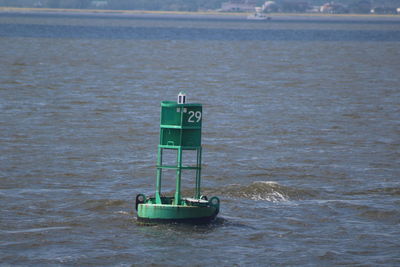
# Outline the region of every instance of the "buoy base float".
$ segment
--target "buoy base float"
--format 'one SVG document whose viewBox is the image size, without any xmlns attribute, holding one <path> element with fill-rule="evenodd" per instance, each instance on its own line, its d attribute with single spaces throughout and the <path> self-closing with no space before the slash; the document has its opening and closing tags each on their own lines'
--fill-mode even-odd
<svg viewBox="0 0 400 267">
<path fill-rule="evenodd" d="M 219 213 L 220 201 L 218 197 L 213 197 L 208 200 L 207 197 L 200 194 L 201 161 L 201 155 L 202 151 L 201 142 L 202 105 L 193 103 L 186 105 L 186 94 L 181 92 L 178 96 L 178 102 L 168 101 L 161 101 L 161 108 L 160 142 L 158 146 L 156 192 L 154 197 L 147 197 L 143 194 L 137 194 L 136 199 L 135 208 L 137 212 L 138 221 L 147 222 L 185 222 L 198 224 L 211 222 Z M 174 197 L 166 197 L 161 194 L 161 189 L 162 171 L 165 169 L 176 170 L 176 184 Z M 188 171 L 190 170 L 195 171 L 195 192 L 193 198 L 181 198 L 181 182 L 182 170 Z M 197 156 L 195 165 L 189 166 L 183 164 L 183 150 L 195 151 Z M 163 152 L 165 149 L 176 152 L 176 164 L 172 165 L 167 165 L 163 164 Z"/>
<path fill-rule="evenodd" d="M 216 197 L 211 198 L 210 200 L 189 198 L 183 199 L 179 205 L 173 204 L 175 198 L 171 197 L 162 197 L 161 199 L 164 204 L 156 204 L 156 198 L 146 198 L 143 194 L 139 194 L 136 198 L 137 216 L 139 221 L 146 222 L 180 222 L 198 224 L 208 223 L 215 219 L 219 211 L 219 199 Z"/>
</svg>

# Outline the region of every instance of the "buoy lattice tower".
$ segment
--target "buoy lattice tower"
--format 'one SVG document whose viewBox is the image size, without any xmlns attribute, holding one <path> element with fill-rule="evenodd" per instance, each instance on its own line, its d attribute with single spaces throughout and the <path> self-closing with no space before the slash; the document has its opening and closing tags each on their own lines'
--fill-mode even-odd
<svg viewBox="0 0 400 267">
<path fill-rule="evenodd" d="M 195 194 L 194 198 L 200 198 L 201 160 L 201 155 L 202 151 L 201 142 L 202 112 L 202 104 L 185 104 L 186 95 L 180 92 L 177 102 L 167 101 L 161 102 L 160 142 L 158 146 L 157 169 L 156 192 L 156 203 L 161 205 L 161 189 L 162 173 L 164 169 L 176 169 L 176 183 L 174 200 L 174 204 L 181 204 L 181 188 L 182 170 L 195 170 L 196 175 L 195 184 Z M 183 166 L 183 159 L 182 155 L 184 150 L 195 150 L 197 155 L 195 166 Z M 164 165 L 163 160 L 163 151 L 166 149 L 177 150 L 177 156 L 176 165 Z"/>
<path fill-rule="evenodd" d="M 177 102 L 173 101 L 161 101 L 160 137 L 158 146 L 157 161 L 156 189 L 154 197 L 147 198 L 142 194 L 137 195 L 136 200 L 136 208 L 138 211 L 138 219 L 147 220 L 174 220 L 204 221 L 208 221 L 214 218 L 219 212 L 219 200 L 216 196 L 209 200 L 204 196 L 201 195 L 201 165 L 202 151 L 201 140 L 202 118 L 202 105 L 197 103 L 186 103 L 186 94 L 181 92 L 178 96 Z M 193 197 L 183 198 L 181 194 L 182 170 L 191 170 L 195 172 L 195 188 Z M 163 196 L 162 191 L 162 185 L 163 171 L 169 169 L 175 170 L 175 191 L 174 196 Z M 183 164 L 183 151 L 188 150 L 195 151 L 196 157 L 196 163 L 189 166 Z M 176 151 L 176 164 L 170 165 L 164 164 L 164 150 L 171 150 Z"/>
</svg>

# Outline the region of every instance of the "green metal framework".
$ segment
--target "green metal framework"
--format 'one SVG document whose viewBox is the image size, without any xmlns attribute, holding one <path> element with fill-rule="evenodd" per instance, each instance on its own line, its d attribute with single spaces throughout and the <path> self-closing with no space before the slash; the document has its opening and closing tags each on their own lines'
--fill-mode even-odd
<svg viewBox="0 0 400 267">
<path fill-rule="evenodd" d="M 181 186 L 182 170 L 195 170 L 196 174 L 195 187 L 195 194 L 194 198 L 199 199 L 201 194 L 200 184 L 201 182 L 201 164 L 202 150 L 201 143 L 202 105 L 193 103 L 189 104 L 179 104 L 175 102 L 167 101 L 162 101 L 161 107 L 160 142 L 158 146 L 157 167 L 157 174 L 155 200 L 156 204 L 164 204 L 161 194 L 162 180 L 162 173 L 164 169 L 172 169 L 176 170 L 176 182 L 174 199 L 172 204 L 177 205 L 181 205 L 182 200 L 181 195 Z M 163 165 L 163 150 L 168 149 L 177 151 L 177 158 L 176 165 Z M 196 166 L 184 166 L 182 155 L 184 150 L 196 150 Z"/>
</svg>

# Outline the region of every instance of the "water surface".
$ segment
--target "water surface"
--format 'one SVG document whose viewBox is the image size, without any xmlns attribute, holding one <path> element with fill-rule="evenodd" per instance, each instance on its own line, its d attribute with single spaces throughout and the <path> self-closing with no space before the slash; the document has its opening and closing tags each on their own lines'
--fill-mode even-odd
<svg viewBox="0 0 400 267">
<path fill-rule="evenodd" d="M 394 266 L 400 264 L 400 182 L 400 89 L 400 21 L 395 19 L 342 18 L 333 20 L 328 18 L 276 18 L 266 23 L 239 19 L 141 16 L 0 14 L 0 178 L 0 197 L 3 207 L 0 214 L 0 263 L 15 265 L 193 265 L 250 266 L 303 265 Z M 208 226 L 163 225 L 140 226 L 135 221 L 134 200 L 136 193 L 152 194 L 154 190 L 156 157 L 159 129 L 159 106 L 161 100 L 174 100 L 180 90 L 186 91 L 189 101 L 203 103 L 203 194 L 220 196 L 221 210 L 218 220 Z M 188 172 L 183 178 L 184 194 L 192 195 L 193 179 Z M 166 177 L 166 193 L 173 191 L 173 177 Z"/>
</svg>

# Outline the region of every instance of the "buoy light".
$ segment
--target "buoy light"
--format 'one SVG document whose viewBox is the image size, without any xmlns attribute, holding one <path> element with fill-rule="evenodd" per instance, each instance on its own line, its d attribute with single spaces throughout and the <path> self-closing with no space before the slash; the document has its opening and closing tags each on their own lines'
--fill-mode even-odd
<svg viewBox="0 0 400 267">
<path fill-rule="evenodd" d="M 181 91 L 178 95 L 178 98 L 177 103 L 180 104 L 185 104 L 186 102 L 186 93 L 182 92 Z"/>
</svg>

